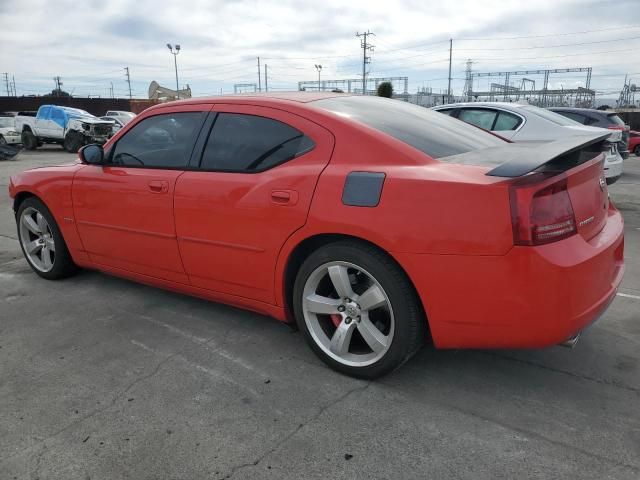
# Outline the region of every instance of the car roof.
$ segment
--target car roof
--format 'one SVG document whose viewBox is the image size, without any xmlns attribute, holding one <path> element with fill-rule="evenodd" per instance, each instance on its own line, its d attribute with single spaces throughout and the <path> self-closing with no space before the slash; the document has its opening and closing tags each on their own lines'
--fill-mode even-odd
<svg viewBox="0 0 640 480">
<path fill-rule="evenodd" d="M 315 92 L 294 91 L 290 92 L 271 92 L 225 95 L 206 97 L 199 97 L 163 103 L 156 106 L 162 106 L 184 104 L 202 104 L 225 103 L 233 103 L 244 104 L 259 101 L 260 103 L 272 105 L 277 104 L 286 104 L 292 102 L 303 103 L 307 103 L 322 99 L 343 96 L 354 96 L 351 94 L 343 94 L 328 92 Z"/>
<path fill-rule="evenodd" d="M 510 108 L 515 109 L 530 106 L 532 106 L 528 104 L 508 102 L 461 102 L 459 103 L 455 103 L 438 106 L 433 108 L 436 109 L 450 108 L 471 107 L 493 107 L 509 109 Z"/>
</svg>

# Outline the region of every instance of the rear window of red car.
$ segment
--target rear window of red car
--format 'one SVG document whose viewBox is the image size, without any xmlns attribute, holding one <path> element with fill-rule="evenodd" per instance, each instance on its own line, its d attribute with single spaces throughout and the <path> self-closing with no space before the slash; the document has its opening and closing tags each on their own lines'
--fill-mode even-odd
<svg viewBox="0 0 640 480">
<path fill-rule="evenodd" d="M 450 157 L 474 150 L 505 145 L 505 141 L 476 127 L 446 115 L 404 101 L 364 96 L 344 96 L 318 100 L 310 104 L 352 119 L 389 135 L 419 150 L 433 158 Z"/>
</svg>

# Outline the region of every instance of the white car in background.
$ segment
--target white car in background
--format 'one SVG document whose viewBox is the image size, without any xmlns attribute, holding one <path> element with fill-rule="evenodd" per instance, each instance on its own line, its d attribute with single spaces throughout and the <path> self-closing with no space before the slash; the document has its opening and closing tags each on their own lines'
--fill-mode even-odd
<svg viewBox="0 0 640 480">
<path fill-rule="evenodd" d="M 111 117 L 120 121 L 124 125 L 125 125 L 134 118 L 135 118 L 136 114 L 132 112 L 126 111 L 107 111 L 104 116 L 107 117 Z"/>
<path fill-rule="evenodd" d="M 99 118 L 102 120 L 109 121 L 113 122 L 112 132 L 112 136 L 113 135 L 119 131 L 126 124 L 121 117 L 115 116 L 103 116 Z"/>
<path fill-rule="evenodd" d="M 0 145 L 22 144 L 21 136 L 16 130 L 15 121 L 15 117 L 11 116 L 0 116 Z"/>
<path fill-rule="evenodd" d="M 532 105 L 502 102 L 473 102 L 452 104 L 433 107 L 433 110 L 446 114 L 489 131 L 513 142 L 544 143 L 571 136 L 589 135 L 606 131 L 611 132 L 607 142 L 607 149 L 605 153 L 605 176 L 608 184 L 612 184 L 621 176 L 623 169 L 623 159 L 616 147 L 621 138 L 621 132 L 609 130 L 597 127 L 586 126 L 556 113 Z"/>
</svg>

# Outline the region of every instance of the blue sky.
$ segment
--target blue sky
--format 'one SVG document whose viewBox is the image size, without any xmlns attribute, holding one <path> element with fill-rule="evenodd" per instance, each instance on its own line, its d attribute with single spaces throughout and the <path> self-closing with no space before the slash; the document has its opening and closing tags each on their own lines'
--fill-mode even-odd
<svg viewBox="0 0 640 480">
<path fill-rule="evenodd" d="M 54 88 L 53 76 L 61 75 L 65 90 L 77 96 L 93 95 L 108 96 L 112 82 L 116 96 L 127 96 L 124 66 L 130 67 L 134 96 L 144 98 L 151 80 L 174 89 L 175 81 L 173 61 L 165 43 L 178 43 L 183 47 L 178 57 L 180 86 L 190 85 L 195 96 L 233 92 L 234 83 L 257 82 L 257 55 L 267 64 L 270 89 L 296 89 L 298 81 L 318 78 L 313 64 L 323 64 L 322 78 L 358 78 L 361 73 L 361 50 L 356 31 L 371 30 L 375 47 L 369 68 L 371 76 L 409 76 L 409 91 L 425 86 L 437 90 L 446 89 L 448 69 L 448 38 L 453 38 L 453 92 L 462 92 L 466 58 L 474 59 L 474 71 L 487 71 L 594 66 L 592 86 L 601 94 L 617 95 L 627 72 L 640 81 L 640 19 L 636 21 L 640 0 L 539 0 L 535 2 L 460 0 L 454 2 L 396 1 L 261 1 L 186 1 L 166 3 L 156 0 L 65 1 L 1 0 L 0 71 L 15 76 L 18 94 L 42 94 Z M 554 86 L 569 88 L 581 83 L 582 75 L 566 75 L 551 79 Z M 488 85 L 480 84 L 475 87 L 485 89 Z"/>
</svg>

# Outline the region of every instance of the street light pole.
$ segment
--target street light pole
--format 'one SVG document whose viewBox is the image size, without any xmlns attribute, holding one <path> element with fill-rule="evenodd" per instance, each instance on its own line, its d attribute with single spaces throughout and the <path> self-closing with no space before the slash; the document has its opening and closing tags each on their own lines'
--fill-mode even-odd
<svg viewBox="0 0 640 480">
<path fill-rule="evenodd" d="M 321 75 L 322 65 L 316 64 L 315 63 L 315 67 L 318 73 L 318 91 L 320 91 L 321 85 Z"/>
<path fill-rule="evenodd" d="M 179 84 L 178 80 L 177 61 L 177 56 L 179 53 L 181 48 L 179 44 L 175 44 L 175 50 L 174 52 L 174 48 L 171 44 L 167 43 L 167 46 L 171 53 L 174 57 L 175 75 L 176 77 L 176 98 L 179 99 Z"/>
</svg>

